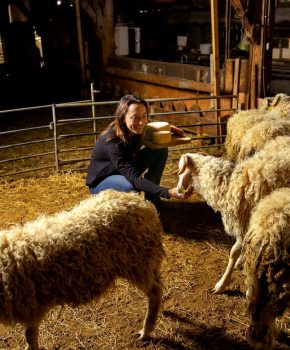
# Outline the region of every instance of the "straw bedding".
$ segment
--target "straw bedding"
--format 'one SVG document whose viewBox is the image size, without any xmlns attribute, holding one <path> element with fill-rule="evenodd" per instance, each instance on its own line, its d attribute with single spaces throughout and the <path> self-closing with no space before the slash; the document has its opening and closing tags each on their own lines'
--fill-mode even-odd
<svg viewBox="0 0 290 350">
<path fill-rule="evenodd" d="M 242 272 L 238 271 L 234 273 L 232 282 L 227 293 L 220 295 L 212 295 L 209 291 L 223 271 L 227 263 L 229 250 L 233 243 L 232 238 L 225 235 L 219 214 L 214 213 L 196 193 L 188 200 L 184 202 L 169 200 L 159 214 L 165 230 L 164 241 L 166 256 L 163 262 L 161 271 L 164 285 L 163 303 L 152 339 L 141 345 L 135 342 L 133 335 L 136 330 L 136 325 L 142 322 L 146 306 L 146 301 L 143 294 L 123 280 L 118 280 L 116 288 L 110 291 L 108 295 L 97 303 L 93 302 L 79 308 L 63 307 L 56 307 L 47 315 L 40 328 L 40 344 L 46 344 L 46 349 L 79 350 L 121 350 L 141 348 L 151 350 L 193 350 L 226 349 L 244 350 L 249 349 L 245 336 L 249 322 L 244 298 L 245 288 Z M 69 172 L 50 175 L 46 173 L 36 175 L 31 173 L 13 178 L 0 178 L 0 229 L 7 228 L 16 223 L 24 223 L 37 217 L 41 214 L 51 214 L 71 208 L 89 196 L 85 183 L 85 172 Z M 0 349 L 23 350 L 25 342 L 21 326 L 5 327 L 0 324 Z M 288 349 L 290 344 L 290 314 L 286 313 L 279 321 L 279 326 L 286 331 L 279 344 L 278 350 Z M 177 167 L 177 162 L 168 162 L 162 181 L 164 186 L 174 186 L 177 182 L 177 177 L 171 174 Z M 172 157 L 179 158 L 180 154 L 176 152 Z"/>
<path fill-rule="evenodd" d="M 229 293 L 222 295 L 211 295 L 209 290 L 223 270 L 227 262 L 228 251 L 232 243 L 229 237 L 225 236 L 219 215 L 215 213 L 196 195 L 186 202 L 169 201 L 166 208 L 161 211 L 160 215 L 165 231 L 164 241 L 166 254 L 162 267 L 162 274 L 164 285 L 163 305 L 152 339 L 141 346 L 146 349 L 248 349 L 245 337 L 248 321 L 244 297 L 244 281 L 240 272 L 235 272 Z M 47 349 L 138 349 L 141 345 L 134 342 L 133 334 L 136 328 L 136 323 L 140 323 L 144 314 L 146 303 L 143 294 L 123 280 L 119 280 L 116 288 L 97 304 L 93 302 L 87 305 L 74 309 L 70 307 L 57 307 L 49 313 L 40 328 L 40 342 L 47 345 Z M 71 207 L 89 195 L 84 185 L 85 173 L 62 173 L 44 178 L 32 178 L 15 180 L 6 178 L 0 181 L 0 191 L 1 201 L 0 206 L 1 228 L 6 228 L 15 223 L 23 223 L 44 213 L 51 214 Z M 22 330 L 20 326 L 13 328 L 0 326 L 0 349 L 24 349 L 24 340 Z M 162 181 L 164 185 L 173 185 L 176 181 L 169 166 Z M 288 313 L 280 321 L 281 328 L 289 329 L 290 318 Z M 289 345 L 289 336 L 280 345 L 279 349 L 286 349 Z M 141 309 L 135 306 L 141 301 Z"/>
</svg>

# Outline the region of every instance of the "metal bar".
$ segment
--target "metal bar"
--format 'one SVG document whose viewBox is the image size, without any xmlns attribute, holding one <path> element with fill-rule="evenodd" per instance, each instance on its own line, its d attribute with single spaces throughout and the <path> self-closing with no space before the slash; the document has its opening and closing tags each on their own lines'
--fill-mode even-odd
<svg viewBox="0 0 290 350">
<path fill-rule="evenodd" d="M 78 118 L 70 119 L 61 119 L 57 121 L 58 126 L 59 125 L 67 123 L 82 122 L 92 121 L 93 119 L 92 117 L 87 117 L 89 118 L 85 118 L 77 119 Z M 115 118 L 115 116 L 105 116 L 103 117 L 97 117 L 94 119 L 99 120 L 102 120 Z"/>
<path fill-rule="evenodd" d="M 12 147 L 28 145 L 33 144 L 42 143 L 51 141 L 55 140 L 52 138 L 50 139 L 38 140 L 26 142 L 21 143 L 17 144 L 12 144 L 8 145 L 0 146 L 0 149 L 6 149 Z"/>
<path fill-rule="evenodd" d="M 93 130 L 95 134 L 97 130 L 96 119 L 96 112 L 94 102 L 95 102 L 94 95 L 95 92 L 94 87 L 94 83 L 91 83 L 90 87 L 91 91 L 92 108 L 93 127 Z M 95 143 L 97 140 L 97 135 L 95 135 Z"/>
<path fill-rule="evenodd" d="M 76 103 L 71 103 L 73 102 L 67 103 L 61 103 L 55 104 L 56 108 L 71 107 L 76 107 L 76 105 L 80 106 L 91 106 L 92 103 L 91 100 L 85 100 L 87 101 Z M 117 104 L 121 101 L 107 101 L 103 102 L 94 102 L 94 105 L 112 105 Z"/>
<path fill-rule="evenodd" d="M 90 157 L 87 158 L 73 159 L 62 161 L 60 159 L 60 165 L 66 165 L 74 163 L 83 162 L 81 161 L 86 161 L 90 160 Z"/>
<path fill-rule="evenodd" d="M 30 131 L 49 128 L 53 130 L 53 138 L 41 140 L 38 140 L 9 145 L 0 146 L 0 149 L 6 149 L 10 147 L 14 147 L 47 142 L 54 142 L 54 151 L 36 154 L 29 156 L 13 158 L 0 161 L 0 163 L 5 163 L 44 156 L 53 155 L 54 153 L 55 161 L 55 165 L 49 165 L 41 167 L 28 169 L 6 174 L 0 175 L 1 177 L 14 175 L 32 171 L 40 170 L 55 167 L 56 171 L 60 171 L 60 165 L 63 165 L 87 161 L 91 158 L 63 160 L 63 161 L 59 159 L 61 153 L 85 151 L 91 150 L 92 147 L 83 147 L 76 149 L 68 149 L 60 150 L 59 140 L 66 138 L 88 136 L 96 136 L 96 128 L 94 132 L 84 133 L 80 133 L 57 135 L 57 127 L 61 125 L 79 123 L 84 123 L 93 120 L 93 126 L 96 120 L 105 120 L 114 118 L 115 116 L 108 116 L 96 117 L 96 113 L 92 117 L 63 119 L 57 120 L 56 108 L 61 108 L 85 106 L 90 106 L 95 109 L 95 106 L 107 106 L 116 104 L 120 101 L 108 101 L 98 102 L 87 100 L 83 101 L 73 102 L 43 106 L 30 107 L 5 111 L 0 111 L 0 113 L 6 113 L 23 111 L 35 109 L 52 108 L 52 122 L 48 125 L 24 129 L 12 130 L 0 133 L 0 135 L 12 134 L 18 132 Z M 196 100 L 209 100 L 221 98 L 232 98 L 237 96 L 226 95 L 228 96 L 209 96 L 182 98 L 174 98 L 148 99 L 146 100 L 149 104 L 157 101 L 173 101 Z M 189 114 L 204 112 L 231 111 L 236 110 L 232 108 L 225 109 L 213 109 L 194 111 L 176 111 L 160 113 L 152 113 L 151 116 Z M 221 146 L 220 142 L 218 145 L 216 144 L 201 146 L 194 146 L 190 145 L 186 148 L 170 148 L 170 152 L 185 151 L 196 149 L 219 147 Z M 220 139 L 227 135 L 208 135 L 210 136 L 194 137 L 190 139 L 193 141 L 211 139 L 215 138 Z M 186 125 L 179 125 L 179 127 L 189 128 L 200 127 L 200 123 L 196 124 Z M 216 125 L 219 123 L 202 123 L 205 126 Z M 226 124 L 228 122 L 222 122 L 218 125 Z"/>
<path fill-rule="evenodd" d="M 34 171 L 46 169 L 54 167 L 54 165 L 49 165 L 51 166 L 45 166 L 36 168 L 32 168 L 28 169 L 15 172 L 11 173 L 4 174 L 0 174 L 0 177 L 16 175 L 23 173 Z"/>
<path fill-rule="evenodd" d="M 84 147 L 75 149 L 71 149 L 59 150 L 59 154 L 64 153 L 76 151 L 80 152 L 78 151 L 83 151 L 92 150 L 92 146 L 88 147 Z"/>
<path fill-rule="evenodd" d="M 199 124 L 201 123 L 188 125 L 178 125 L 178 127 L 197 127 L 204 126 L 217 125 L 216 121 L 215 123 L 205 123 Z M 220 122 L 220 124 L 226 124 L 226 122 Z"/>
<path fill-rule="evenodd" d="M 216 96 L 199 96 L 195 97 L 177 98 L 163 98 L 149 99 L 145 99 L 145 101 L 149 103 L 152 102 L 174 101 L 181 101 L 200 100 L 223 99 L 228 99 L 236 97 L 238 97 L 234 95 L 220 95 Z M 77 103 L 75 102 L 60 103 L 56 104 L 55 105 L 56 108 L 69 107 L 76 107 L 76 105 L 83 106 L 91 106 L 92 102 L 89 100 L 84 100 L 86 101 L 81 101 Z M 92 104 L 96 106 L 101 105 L 112 105 L 117 104 L 121 101 L 117 100 L 115 101 L 101 101 L 95 102 Z"/>
<path fill-rule="evenodd" d="M 56 127 L 57 127 L 56 115 L 56 111 L 55 104 L 53 104 L 52 107 L 53 124 L 54 140 L 55 158 L 55 166 L 57 173 L 59 170 L 59 165 L 58 152 L 57 135 L 57 131 Z"/>
<path fill-rule="evenodd" d="M 217 111 L 232 111 L 236 109 L 230 108 L 226 109 L 222 109 L 216 110 L 212 109 L 206 110 L 199 110 L 183 111 L 163 112 L 150 113 L 149 116 L 168 115 L 189 114 L 205 112 L 211 112 L 213 113 Z M 92 121 L 90 120 L 94 119 L 89 117 L 87 118 L 62 119 L 58 120 L 57 124 L 59 125 L 67 123 L 72 123 Z M 102 120 L 115 118 L 115 116 L 106 116 L 102 117 L 95 117 L 96 120 Z"/>
<path fill-rule="evenodd" d="M 12 130 L 1 132 L 0 131 L 0 136 L 2 135 L 13 134 L 13 133 L 29 131 L 37 130 L 49 128 L 50 130 L 50 125 L 45 125 L 47 126 L 42 126 L 30 128 L 22 129 Z"/>
<path fill-rule="evenodd" d="M 57 138 L 58 140 L 66 138 L 74 137 L 85 136 L 95 135 L 95 133 L 93 132 L 89 133 L 85 133 L 73 134 L 69 134 L 59 135 Z M 100 132 L 97 133 L 100 134 Z"/>
<path fill-rule="evenodd" d="M 176 149 L 170 149 L 171 152 L 175 151 L 179 151 L 180 152 L 181 150 L 184 151 L 195 149 L 198 149 L 203 148 L 201 149 L 208 148 L 213 148 L 217 147 L 217 148 L 222 146 L 224 144 L 212 144 L 214 145 L 197 146 L 193 146 L 188 148 Z M 179 158 L 175 158 L 177 159 L 174 159 L 175 160 L 179 160 Z M 174 160 L 172 159 L 174 158 L 170 158 L 170 160 Z"/>
<path fill-rule="evenodd" d="M 182 98 L 184 97 L 178 98 L 164 98 L 148 99 L 144 99 L 148 102 L 154 102 L 171 101 L 179 101 L 198 100 L 206 100 L 228 98 L 233 98 L 238 96 L 232 95 L 220 95 L 216 96 L 212 95 L 214 96 L 204 96 L 190 97 Z"/>
<path fill-rule="evenodd" d="M 24 111 L 33 110 L 37 110 L 42 109 L 51 108 L 51 105 L 44 105 L 40 106 L 26 107 L 21 108 L 5 110 L 1 110 L 0 113 L 1 114 L 17 112 Z"/>
<path fill-rule="evenodd" d="M 46 153 L 41 153 L 33 155 L 25 156 L 14 158 L 12 158 L 4 160 L 0 160 L 0 163 L 5 163 L 7 162 L 21 160 L 26 159 L 35 158 L 39 156 L 42 156 L 54 154 L 54 152 L 44 152 Z"/>
<path fill-rule="evenodd" d="M 224 111 L 229 111 L 236 110 L 231 108 L 229 109 L 216 109 L 202 110 L 184 111 L 165 112 L 162 112 L 150 113 L 149 116 L 164 115 L 170 115 L 185 114 L 189 114 L 205 112 L 212 112 L 212 113 Z"/>
</svg>

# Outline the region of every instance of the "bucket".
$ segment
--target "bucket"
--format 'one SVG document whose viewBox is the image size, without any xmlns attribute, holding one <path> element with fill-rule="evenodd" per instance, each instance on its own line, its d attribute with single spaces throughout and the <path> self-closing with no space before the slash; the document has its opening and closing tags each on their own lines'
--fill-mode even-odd
<svg viewBox="0 0 290 350">
<path fill-rule="evenodd" d="M 203 54 L 209 54 L 211 53 L 211 49 L 212 45 L 211 43 L 203 43 L 205 44 L 200 44 L 200 53 Z"/>
<path fill-rule="evenodd" d="M 177 45 L 179 49 L 180 50 L 182 50 L 185 46 L 186 48 L 187 42 L 187 36 L 177 36 Z"/>
</svg>

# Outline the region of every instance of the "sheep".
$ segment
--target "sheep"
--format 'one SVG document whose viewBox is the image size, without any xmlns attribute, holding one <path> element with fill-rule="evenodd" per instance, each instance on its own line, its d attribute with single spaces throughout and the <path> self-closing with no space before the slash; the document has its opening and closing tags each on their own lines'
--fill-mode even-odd
<svg viewBox="0 0 290 350">
<path fill-rule="evenodd" d="M 262 110 L 270 110 L 273 108 L 278 107 L 280 110 L 282 114 L 286 114 L 289 112 L 290 106 L 290 98 L 287 94 L 283 93 L 279 93 L 272 97 L 265 97 L 260 108 Z"/>
<path fill-rule="evenodd" d="M 138 334 L 141 340 L 147 338 L 154 327 L 157 317 L 162 294 L 160 267 L 164 252 L 162 242 L 162 227 L 155 207 L 136 193 L 124 193 L 113 190 L 106 190 L 97 195 L 84 200 L 70 211 L 64 211 L 51 216 L 42 216 L 30 222 L 0 231 L 0 322 L 9 325 L 20 323 L 24 326 L 27 344 L 26 350 L 38 350 L 38 327 L 46 313 L 54 306 L 67 304 L 75 306 L 100 298 L 105 293 L 118 277 L 124 278 L 141 290 L 148 297 L 148 306 L 142 330 Z"/>
<path fill-rule="evenodd" d="M 264 120 L 256 124 L 247 131 L 242 138 L 240 143 L 240 147 L 239 151 L 237 155 L 237 162 L 239 162 L 245 158 L 251 156 L 258 151 L 264 146 L 266 142 L 278 136 L 282 135 L 286 135 L 290 136 L 290 120 L 280 119 L 275 120 Z"/>
<path fill-rule="evenodd" d="M 260 201 L 251 216 L 249 227 L 244 240 L 243 253 L 245 261 L 244 266 L 244 270 L 247 287 L 246 297 L 248 309 L 250 316 L 250 324 L 247 336 L 249 343 L 256 349 L 269 350 L 273 348 L 273 338 L 277 337 L 279 333 L 276 324 L 276 318 L 283 315 L 286 308 L 290 306 L 290 283 L 289 279 L 290 273 L 290 188 L 281 188 L 274 191 Z"/>
<path fill-rule="evenodd" d="M 290 144 L 290 138 L 285 136 L 281 136 L 268 142 L 261 151 L 239 163 L 235 164 L 222 158 L 217 158 L 213 156 L 200 154 L 185 154 L 181 156 L 177 173 L 179 176 L 177 187 L 179 190 L 184 189 L 189 191 L 191 187 L 200 194 L 215 211 L 220 211 L 226 233 L 236 238 L 236 241 L 231 250 L 228 264 L 226 270 L 221 278 L 212 290 L 213 293 L 222 293 L 229 282 L 234 267 L 239 265 L 243 239 L 247 228 L 251 210 L 259 200 L 274 190 L 281 187 L 289 187 L 290 183 L 290 148 L 285 148 L 285 143 Z"/>
<path fill-rule="evenodd" d="M 224 152 L 223 157 L 231 161 L 237 161 L 241 146 L 243 143 L 243 138 L 249 131 L 252 127 L 261 122 L 266 120 L 270 123 L 274 122 L 278 120 L 286 120 L 290 121 L 290 115 L 286 115 L 282 113 L 282 109 L 277 106 L 272 108 L 271 110 L 261 109 L 242 111 L 234 115 L 228 120 L 227 125 L 227 133 L 224 146 Z M 258 134 L 256 132 L 255 136 Z"/>
</svg>

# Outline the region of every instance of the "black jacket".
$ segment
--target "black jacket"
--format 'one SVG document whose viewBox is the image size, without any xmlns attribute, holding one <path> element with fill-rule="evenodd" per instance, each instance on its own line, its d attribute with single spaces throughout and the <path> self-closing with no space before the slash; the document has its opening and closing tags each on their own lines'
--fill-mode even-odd
<svg viewBox="0 0 290 350">
<path fill-rule="evenodd" d="M 87 175 L 86 184 L 89 187 L 95 187 L 104 179 L 109 176 L 119 174 L 124 176 L 133 186 L 138 191 L 143 191 L 152 195 L 157 195 L 168 199 L 168 189 L 164 187 L 155 184 L 151 181 L 141 176 L 134 165 L 135 154 L 140 150 L 140 144 L 138 135 L 132 137 L 129 144 L 125 144 L 120 141 L 115 139 L 107 142 L 108 134 L 100 136 L 93 149 Z"/>
</svg>

